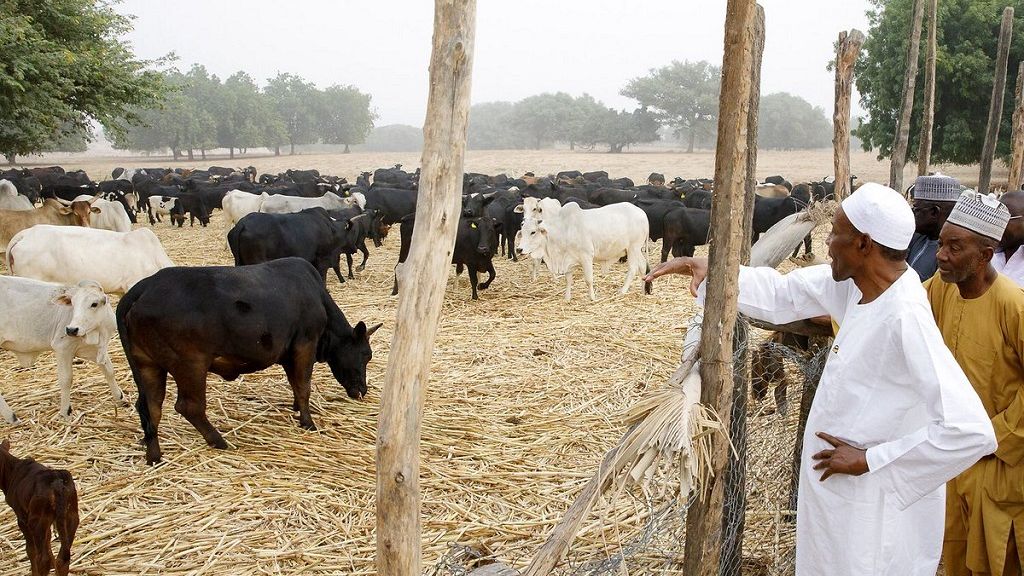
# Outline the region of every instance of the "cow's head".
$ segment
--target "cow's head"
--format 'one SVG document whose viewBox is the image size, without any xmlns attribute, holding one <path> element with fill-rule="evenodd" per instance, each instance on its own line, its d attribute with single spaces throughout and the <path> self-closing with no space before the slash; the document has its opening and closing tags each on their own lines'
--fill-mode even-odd
<svg viewBox="0 0 1024 576">
<path fill-rule="evenodd" d="M 366 377 L 366 365 L 373 358 L 369 338 L 382 325 L 381 323 L 369 328 L 361 321 L 345 335 L 342 325 L 332 324 L 321 338 L 318 349 L 318 361 L 327 361 L 335 378 L 345 389 L 350 398 L 360 400 L 367 394 Z"/>
<path fill-rule="evenodd" d="M 524 220 L 523 225 L 516 237 L 516 248 L 518 253 L 538 258 L 543 257 L 546 245 L 547 235 L 547 230 L 542 223 L 534 220 Z"/>
<path fill-rule="evenodd" d="M 483 216 L 485 206 L 495 199 L 495 192 L 485 194 L 483 193 L 474 192 L 474 193 L 463 195 L 462 200 L 462 214 L 467 217 L 472 218 Z"/>
<path fill-rule="evenodd" d="M 64 216 L 72 218 L 72 224 L 87 227 L 91 227 L 91 215 L 100 213 L 101 209 L 92 205 L 99 198 L 99 194 L 87 200 L 79 200 L 69 201 L 58 199 L 59 202 L 64 205 L 59 208 L 59 213 Z"/>
<path fill-rule="evenodd" d="M 91 280 L 83 280 L 75 286 L 66 286 L 59 289 L 53 298 L 53 302 L 58 305 L 71 307 L 71 318 L 64 329 L 66 336 L 85 338 L 88 343 L 95 345 L 103 344 L 100 332 L 102 328 L 113 326 L 114 317 L 108 298 L 98 283 Z"/>
<path fill-rule="evenodd" d="M 470 237 L 473 238 L 476 244 L 476 253 L 485 257 L 492 257 L 497 250 L 497 237 L 494 219 L 486 216 L 466 219 L 464 221 L 471 232 Z"/>
<path fill-rule="evenodd" d="M 384 214 L 376 210 L 372 209 L 364 213 L 370 218 L 371 222 L 369 233 L 371 239 L 375 247 L 381 247 L 383 240 L 387 235 L 391 227 L 384 224 Z"/>
</svg>

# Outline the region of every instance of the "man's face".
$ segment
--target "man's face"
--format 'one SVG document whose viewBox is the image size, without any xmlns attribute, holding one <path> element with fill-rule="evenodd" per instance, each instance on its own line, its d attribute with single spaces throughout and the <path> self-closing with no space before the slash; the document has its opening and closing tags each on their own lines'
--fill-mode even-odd
<svg viewBox="0 0 1024 576">
<path fill-rule="evenodd" d="M 915 220 L 915 232 L 928 236 L 934 236 L 942 227 L 948 214 L 947 206 L 943 203 L 927 200 L 915 199 L 912 208 Z"/>
<path fill-rule="evenodd" d="M 838 282 L 851 278 L 860 263 L 861 257 L 858 248 L 859 242 L 862 236 L 851 224 L 840 206 L 837 210 L 833 219 L 832 230 L 827 240 L 828 252 L 831 259 L 831 266 L 833 279 Z"/>
<path fill-rule="evenodd" d="M 939 247 L 936 258 L 941 279 L 945 282 L 957 284 L 972 278 L 975 274 L 983 273 L 992 255 L 992 248 L 987 248 L 982 237 L 973 232 L 951 223 L 946 223 L 939 234 Z"/>
</svg>

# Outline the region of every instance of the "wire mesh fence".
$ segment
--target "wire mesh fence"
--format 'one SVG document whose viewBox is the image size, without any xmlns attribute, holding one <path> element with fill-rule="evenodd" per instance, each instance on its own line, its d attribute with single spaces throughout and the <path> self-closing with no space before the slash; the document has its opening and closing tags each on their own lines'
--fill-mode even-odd
<svg viewBox="0 0 1024 576">
<path fill-rule="evenodd" d="M 802 427 L 824 365 L 829 339 L 761 330 L 741 321 L 735 344 L 738 376 L 730 436 L 739 458 L 727 473 L 721 575 L 763 576 L 790 575 L 795 571 L 795 523 L 796 497 Z M 565 576 L 598 576 L 608 574 L 682 574 L 687 510 L 694 500 L 680 497 L 678 479 L 668 469 L 648 483 L 605 494 L 591 513 L 595 520 L 585 528 L 588 538 L 604 541 L 597 555 L 593 546 L 570 546 L 565 559 L 553 573 Z M 426 573 L 430 576 L 465 576 L 479 566 L 493 562 L 501 553 L 455 545 Z M 527 562 L 529 557 L 516 559 L 517 564 Z"/>
</svg>

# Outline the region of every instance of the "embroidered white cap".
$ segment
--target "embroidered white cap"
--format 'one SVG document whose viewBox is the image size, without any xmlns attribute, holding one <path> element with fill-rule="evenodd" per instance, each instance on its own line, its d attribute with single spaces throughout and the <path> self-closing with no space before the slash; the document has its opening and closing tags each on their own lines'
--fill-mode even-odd
<svg viewBox="0 0 1024 576">
<path fill-rule="evenodd" d="M 985 195 L 969 190 L 962 194 L 948 217 L 947 222 L 957 225 L 989 238 L 999 241 L 1010 219 L 1010 213 L 1006 206 L 1000 202 L 994 194 Z"/>
<path fill-rule="evenodd" d="M 841 206 L 846 216 L 857 230 L 870 236 L 872 240 L 882 245 L 895 250 L 907 250 L 916 226 L 912 210 L 904 197 L 893 189 L 876 183 L 865 183 L 842 202 Z"/>
</svg>

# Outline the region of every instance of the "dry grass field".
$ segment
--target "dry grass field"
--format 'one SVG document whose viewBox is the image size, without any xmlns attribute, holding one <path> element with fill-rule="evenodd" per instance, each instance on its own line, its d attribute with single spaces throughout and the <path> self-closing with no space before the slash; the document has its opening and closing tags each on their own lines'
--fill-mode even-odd
<svg viewBox="0 0 1024 576">
<path fill-rule="evenodd" d="M 373 338 L 374 356 L 368 368 L 369 396 L 362 402 L 349 400 L 324 365 L 316 367 L 311 405 L 318 432 L 299 429 L 283 371 L 277 366 L 230 383 L 210 377 L 208 414 L 232 447 L 224 452 L 208 448 L 193 427 L 172 410 L 176 390 L 170 385 L 160 430 L 165 464 L 146 467 L 135 408 L 114 406 L 98 369 L 91 364 L 75 366 L 71 421 L 57 417 L 58 394 L 52 353 L 28 369 L 20 369 L 10 353 L 0 353 L 0 389 L 23 423 L 15 427 L 0 423 L 0 437 L 10 437 L 14 452 L 72 472 L 79 488 L 81 523 L 73 551 L 73 575 L 375 574 L 375 436 L 382 380 L 394 326 L 396 298 L 389 295 L 398 248 L 397 233 L 372 253 L 366 270 L 342 285 L 331 275 L 328 290 L 351 321 L 384 322 Z M 426 402 L 421 450 L 424 564 L 433 565 L 453 544 L 466 545 L 520 566 L 528 561 L 623 430 L 622 415 L 648 388 L 662 384 L 678 362 L 684 327 L 695 308 L 681 278 L 666 278 L 646 297 L 637 284 L 625 297 L 615 294 L 625 272 L 620 264 L 597 280 L 598 302 L 590 302 L 580 288 L 569 305 L 562 301 L 563 285 L 545 276 L 531 283 L 526 264 L 496 257 L 498 276 L 477 302 L 470 300 L 467 280 L 450 274 Z M 781 522 L 796 410 L 784 419 L 753 408 L 746 556 L 763 567 L 792 551 L 792 526 Z M 710 175 L 711 154 L 580 154 L 539 152 L 469 153 L 466 170 L 510 173 L 600 169 L 641 180 L 651 171 L 698 176 Z M 642 501 L 626 498 L 602 505 L 571 549 L 575 558 L 592 558 L 616 552 L 649 514 Z M 222 214 L 216 213 L 210 228 L 171 228 L 166 222 L 153 227 L 171 258 L 179 265 L 227 265 L 232 259 L 225 247 Z M 354 154 L 240 159 L 235 164 L 257 166 L 261 172 L 305 167 L 345 176 L 398 162 L 414 169 L 419 155 Z M 22 537 L 8 508 L 0 505 L 0 576 L 22 575 L 28 570 Z M 782 173 L 796 180 L 829 173 L 828 154 L 763 155 L 762 174 Z M 114 166 L 168 165 L 154 159 L 86 158 L 56 160 L 68 168 L 84 168 L 96 178 Z M 119 342 L 110 346 L 119 382 L 133 402 L 136 394 Z M 854 164 L 862 175 L 881 171 L 879 164 Z"/>
</svg>

